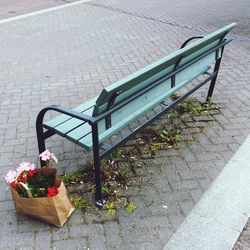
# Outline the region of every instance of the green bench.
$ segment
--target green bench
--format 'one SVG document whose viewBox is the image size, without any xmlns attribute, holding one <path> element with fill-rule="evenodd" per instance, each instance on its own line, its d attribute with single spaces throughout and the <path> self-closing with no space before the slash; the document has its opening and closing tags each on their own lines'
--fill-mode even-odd
<svg viewBox="0 0 250 250">
<path fill-rule="evenodd" d="M 204 37 L 193 37 L 189 39 L 182 45 L 180 49 L 166 57 L 123 79 L 103 89 L 100 95 L 84 103 L 73 109 L 57 105 L 52 105 L 41 110 L 37 117 L 36 125 L 39 153 L 45 151 L 45 140 L 54 134 L 58 134 L 77 144 L 87 150 L 93 150 L 96 189 L 96 201 L 97 205 L 103 205 L 100 168 L 100 161 L 126 141 L 132 137 L 146 126 L 174 107 L 183 100 L 206 83 L 210 82 L 210 84 L 207 96 L 207 101 L 211 98 L 221 62 L 224 46 L 232 40 L 225 37 L 228 32 L 235 26 L 235 22 L 225 27 Z M 44 114 L 50 110 L 56 111 L 62 114 L 47 122 L 43 122 Z M 176 100 L 172 101 L 170 97 L 188 84 L 189 88 L 183 95 Z M 144 118 L 144 121 L 138 124 L 135 128 L 128 130 L 128 126 L 134 122 L 140 120 L 140 116 Z M 113 144 L 109 141 L 116 133 L 120 136 Z M 199 83 L 194 84 L 192 80 L 194 80 Z"/>
</svg>

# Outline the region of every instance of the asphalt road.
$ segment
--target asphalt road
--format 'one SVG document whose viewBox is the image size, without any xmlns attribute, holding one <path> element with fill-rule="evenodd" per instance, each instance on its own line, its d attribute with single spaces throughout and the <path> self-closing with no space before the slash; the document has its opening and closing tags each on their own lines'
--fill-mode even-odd
<svg viewBox="0 0 250 250">
<path fill-rule="evenodd" d="M 1 0 L 0 3 L 0 19 L 10 18 L 11 17 L 24 14 L 27 13 L 37 11 L 39 10 L 48 8 L 73 2 L 78 1 L 76 0 L 20 0 Z"/>
</svg>

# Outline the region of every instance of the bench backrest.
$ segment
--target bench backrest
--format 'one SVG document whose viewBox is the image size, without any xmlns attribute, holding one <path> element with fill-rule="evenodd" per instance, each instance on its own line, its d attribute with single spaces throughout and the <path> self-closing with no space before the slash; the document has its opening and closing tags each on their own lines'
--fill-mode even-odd
<svg viewBox="0 0 250 250">
<path fill-rule="evenodd" d="M 110 136 L 110 133 L 115 132 L 132 121 L 145 112 L 151 109 L 165 99 L 170 96 L 188 83 L 207 71 L 215 61 L 220 56 L 221 50 L 214 51 L 206 55 L 204 53 L 215 47 L 223 40 L 225 36 L 235 25 L 235 22 L 227 26 L 200 39 L 195 41 L 183 48 L 131 75 L 105 88 L 98 97 L 92 115 L 97 116 L 103 113 L 107 108 L 111 98 L 117 94 L 120 94 L 115 98 L 114 105 L 119 104 L 139 91 L 150 86 L 156 82 L 158 82 L 154 87 L 142 95 L 136 98 L 111 114 L 111 127 L 107 129 L 105 122 L 105 120 L 101 120 L 98 125 L 99 127 L 100 140 L 105 139 L 106 135 Z M 171 78 L 168 78 L 171 73 L 175 69 L 175 65 L 179 62 L 179 67 L 191 61 L 201 55 L 201 58 L 175 75 L 175 86 L 171 86 Z"/>
</svg>

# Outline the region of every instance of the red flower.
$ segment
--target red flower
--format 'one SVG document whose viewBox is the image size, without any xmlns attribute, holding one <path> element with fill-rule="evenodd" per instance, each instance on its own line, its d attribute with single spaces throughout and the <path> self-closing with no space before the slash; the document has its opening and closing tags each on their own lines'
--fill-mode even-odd
<svg viewBox="0 0 250 250">
<path fill-rule="evenodd" d="M 17 186 L 17 185 L 16 181 L 14 181 L 9 184 L 14 188 L 18 187 Z"/>
<path fill-rule="evenodd" d="M 28 175 L 28 176 L 32 177 L 33 175 L 37 173 L 35 169 L 33 170 L 29 170 Z"/>
<path fill-rule="evenodd" d="M 22 173 L 20 173 L 20 175 L 18 177 L 18 182 L 26 182 L 27 180 L 27 176 Z"/>
<path fill-rule="evenodd" d="M 53 188 L 48 188 L 48 192 L 47 197 L 52 197 L 57 195 L 58 193 L 58 191 L 56 187 L 51 187 Z"/>
</svg>

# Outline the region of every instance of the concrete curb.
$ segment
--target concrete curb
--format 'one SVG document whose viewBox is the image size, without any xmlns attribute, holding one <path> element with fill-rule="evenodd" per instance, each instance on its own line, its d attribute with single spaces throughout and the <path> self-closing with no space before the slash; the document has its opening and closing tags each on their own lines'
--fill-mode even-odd
<svg viewBox="0 0 250 250">
<path fill-rule="evenodd" d="M 200 200 L 176 232 L 165 246 L 163 250 L 196 249 L 216 250 L 231 249 L 234 245 L 247 220 L 250 215 L 250 141 L 250 134 L 238 151 L 235 154 Z"/>
</svg>

